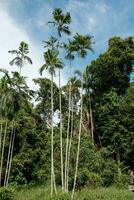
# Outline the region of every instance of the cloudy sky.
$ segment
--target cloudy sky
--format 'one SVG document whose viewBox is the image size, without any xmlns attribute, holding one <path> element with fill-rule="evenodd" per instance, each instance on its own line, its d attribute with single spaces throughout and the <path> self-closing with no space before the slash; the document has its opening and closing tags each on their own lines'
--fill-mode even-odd
<svg viewBox="0 0 134 200">
<path fill-rule="evenodd" d="M 107 48 L 107 42 L 110 37 L 115 36 L 119 36 L 126 37 L 134 34 L 134 0 L 0 0 L 0 67 L 6 68 L 11 71 L 17 68 L 9 66 L 9 62 L 13 57 L 9 54 L 7 50 L 16 49 L 21 41 L 26 41 L 29 45 L 30 51 L 30 55 L 33 61 L 33 66 L 25 66 L 22 72 L 25 76 L 29 77 L 28 80 L 29 85 L 33 88 L 35 87 L 31 80 L 39 76 L 39 68 L 43 63 L 43 46 L 42 41 L 48 39 L 51 34 L 55 34 L 54 30 L 47 26 L 47 21 L 51 19 L 51 14 L 53 9 L 57 7 L 61 8 L 65 11 L 70 11 L 72 18 L 72 23 L 71 27 L 72 33 L 78 32 L 84 34 L 89 34 L 94 36 L 95 43 L 94 47 L 95 53 L 88 56 L 85 61 L 76 60 L 75 65 L 74 63 L 75 68 L 80 69 L 88 64 Z M 62 83 L 64 83 L 67 78 L 69 73 L 66 67 L 62 75 Z"/>
</svg>

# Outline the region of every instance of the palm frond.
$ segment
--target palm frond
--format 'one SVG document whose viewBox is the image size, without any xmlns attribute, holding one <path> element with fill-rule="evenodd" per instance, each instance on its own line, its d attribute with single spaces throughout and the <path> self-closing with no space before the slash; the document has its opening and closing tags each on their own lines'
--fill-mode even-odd
<svg viewBox="0 0 134 200">
<path fill-rule="evenodd" d="M 44 64 L 40 67 L 39 72 L 41 76 L 43 72 L 43 71 L 48 68 L 48 65 L 47 64 Z"/>
<path fill-rule="evenodd" d="M 26 60 L 29 64 L 33 64 L 32 59 L 29 57 L 28 56 L 24 56 L 24 60 Z"/>
<path fill-rule="evenodd" d="M 78 75 L 81 79 L 82 75 L 82 72 L 80 70 L 76 70 L 75 72 L 74 70 L 74 74 Z"/>
<path fill-rule="evenodd" d="M 9 63 L 11 66 L 14 65 L 14 64 L 17 59 L 17 57 L 14 58 L 14 59 L 9 62 Z"/>
</svg>

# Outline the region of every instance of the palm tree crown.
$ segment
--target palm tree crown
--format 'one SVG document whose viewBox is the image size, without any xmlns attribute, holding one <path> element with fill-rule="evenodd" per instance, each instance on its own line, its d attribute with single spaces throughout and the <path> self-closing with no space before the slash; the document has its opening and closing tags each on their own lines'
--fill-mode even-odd
<svg viewBox="0 0 134 200">
<path fill-rule="evenodd" d="M 31 58 L 26 55 L 30 52 L 29 51 L 28 44 L 24 42 L 21 42 L 18 50 L 13 50 L 7 51 L 10 53 L 16 56 L 15 57 L 14 59 L 10 61 L 10 65 L 15 65 L 19 67 L 20 69 L 21 71 L 21 69 L 25 63 L 33 64 L 32 63 L 32 62 Z"/>
<path fill-rule="evenodd" d="M 40 69 L 40 73 L 41 75 L 45 68 L 46 69 L 48 70 L 50 74 L 54 75 L 55 73 L 55 69 L 58 68 L 62 69 L 63 67 L 63 63 L 61 59 L 59 58 L 58 57 L 58 53 L 59 55 L 58 51 L 52 49 L 48 49 L 47 52 L 44 53 L 44 55 L 45 65 L 44 63 Z"/>
<path fill-rule="evenodd" d="M 2 86 L 2 94 L 0 98 L 0 110 L 3 115 L 3 116 L 11 118 L 15 116 L 14 115 L 19 109 L 23 101 L 24 103 L 25 101 L 25 105 L 30 99 L 32 94 L 32 92 L 28 87 L 26 84 L 25 77 L 20 76 L 18 72 L 12 72 L 12 77 L 10 76 L 9 75 L 8 71 L 3 69 L 0 69 L 0 72 L 3 73 L 4 73 L 4 75 L 1 79 L 0 84 L 0 89 Z"/>
<path fill-rule="evenodd" d="M 61 34 L 62 32 L 68 35 L 72 34 L 71 33 L 69 29 L 69 26 L 68 26 L 71 22 L 71 18 L 70 13 L 67 12 L 66 14 L 63 14 L 63 12 L 60 8 L 56 8 L 53 12 L 53 21 L 47 22 L 50 23 L 54 24 L 54 26 L 56 26 L 58 33 L 59 37 L 61 37 Z"/>
<path fill-rule="evenodd" d="M 87 55 L 87 51 L 89 50 L 93 52 L 92 44 L 94 43 L 92 40 L 93 37 L 89 35 L 83 35 L 76 33 L 76 36 L 75 34 L 73 41 L 72 39 L 71 43 L 73 47 L 73 50 L 78 53 L 78 56 L 82 58 L 85 58 Z"/>
</svg>

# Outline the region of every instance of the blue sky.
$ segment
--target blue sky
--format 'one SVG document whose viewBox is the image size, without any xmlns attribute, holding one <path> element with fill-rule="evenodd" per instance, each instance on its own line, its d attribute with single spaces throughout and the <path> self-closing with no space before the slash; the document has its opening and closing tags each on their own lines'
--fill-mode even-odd
<svg viewBox="0 0 134 200">
<path fill-rule="evenodd" d="M 110 37 L 115 36 L 128 37 L 126 36 L 134 35 L 134 0 L 0 0 L 0 19 L 1 23 L 0 30 L 1 35 L 0 40 L 0 53 L 1 51 L 0 67 L 5 67 L 12 70 L 8 63 L 11 59 L 11 57 L 8 53 L 8 49 L 14 49 L 18 47 L 20 41 L 25 41 L 29 43 L 32 58 L 34 63 L 32 67 L 27 65 L 23 70 L 23 74 L 29 77 L 29 83 L 31 87 L 32 85 L 31 79 L 39 76 L 38 72 L 39 68 L 43 62 L 42 53 L 43 55 L 43 49 L 42 40 L 47 40 L 51 34 L 55 34 L 54 30 L 46 25 L 47 21 L 51 19 L 51 14 L 53 9 L 57 7 L 62 8 L 65 12 L 68 11 L 71 13 L 72 19 L 72 23 L 71 27 L 72 33 L 78 32 L 82 34 L 89 34 L 94 36 L 95 43 L 94 48 L 95 52 L 94 54 L 90 53 L 87 58 L 83 62 L 76 58 L 76 62 L 74 64 L 75 68 L 79 69 L 83 68 L 88 64 L 100 54 L 106 50 L 107 46 L 107 42 Z M 62 82 L 64 83 L 68 76 L 68 72 L 67 68 L 63 71 Z"/>
</svg>

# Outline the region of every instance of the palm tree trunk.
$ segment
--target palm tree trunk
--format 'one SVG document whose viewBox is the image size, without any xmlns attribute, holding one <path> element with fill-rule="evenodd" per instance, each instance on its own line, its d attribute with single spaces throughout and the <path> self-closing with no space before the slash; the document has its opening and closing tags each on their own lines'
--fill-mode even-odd
<svg viewBox="0 0 134 200">
<path fill-rule="evenodd" d="M 60 68 L 59 70 L 59 102 L 60 116 L 60 152 L 61 156 L 60 154 L 61 160 L 61 179 L 62 187 L 62 191 L 64 191 L 64 177 L 63 172 L 64 174 L 63 169 L 63 147 L 62 132 L 63 128 L 62 119 L 62 107 L 61 92 L 61 83 L 60 76 L 61 78 L 60 73 Z"/>
<path fill-rule="evenodd" d="M 1 152 L 2 148 L 1 150 L 2 144 L 2 137 L 3 127 L 2 120 L 1 122 L 0 135 L 0 157 L 1 159 L 1 155 L 2 151 Z"/>
<path fill-rule="evenodd" d="M 2 182 L 2 177 L 3 163 L 4 155 L 5 145 L 7 130 L 7 121 L 6 119 L 5 129 L 3 139 L 2 151 L 1 156 L 0 169 L 0 185 L 2 184 L 1 180 Z"/>
<path fill-rule="evenodd" d="M 7 188 L 9 180 L 11 168 L 13 153 L 14 145 L 15 135 L 14 122 L 13 124 L 13 135 L 11 149 L 11 153 L 9 163 L 9 168 L 7 176 L 6 186 Z"/>
<path fill-rule="evenodd" d="M 13 135 L 14 130 L 13 125 L 12 123 L 12 128 L 11 133 L 9 146 L 8 155 L 6 169 L 4 183 L 5 188 L 6 187 L 8 174 L 9 166 L 11 154 L 12 146 L 13 141 L 13 137 L 14 133 Z"/>
<path fill-rule="evenodd" d="M 76 161 L 76 165 L 74 179 L 73 190 L 72 191 L 71 200 L 74 198 L 74 194 L 75 190 L 77 177 L 78 171 L 79 156 L 80 150 L 81 135 L 82 125 L 82 121 L 83 107 L 83 76 L 82 74 L 81 87 L 81 101 L 80 116 L 80 121 L 79 130 L 78 145 L 77 154 Z"/>
<path fill-rule="evenodd" d="M 67 170 L 67 193 L 68 191 L 68 185 L 69 171 L 70 158 L 71 148 L 72 141 L 73 131 L 73 123 L 74 119 L 73 110 L 73 98 L 71 103 L 72 103 L 71 109 L 72 107 L 71 118 L 71 130 L 69 143 L 68 156 L 68 162 L 67 167 L 68 165 Z"/>
<path fill-rule="evenodd" d="M 12 161 L 13 153 L 14 145 L 15 135 L 15 131 L 14 129 L 12 143 L 11 150 L 11 154 L 9 164 L 9 168 L 7 176 L 6 187 L 8 186 L 9 179 L 11 168 Z"/>
<path fill-rule="evenodd" d="M 68 108 L 69 106 L 68 117 L 68 122 L 67 133 L 66 144 L 66 148 L 65 163 L 65 192 L 67 192 L 67 174 L 68 168 L 67 170 L 68 166 L 68 152 L 69 140 L 69 136 L 70 122 L 70 113 L 71 99 L 71 82 L 70 80 L 69 87 L 69 103 Z"/>
<path fill-rule="evenodd" d="M 117 151 L 116 156 L 118 169 L 118 181 L 120 182 L 121 177 L 122 173 L 121 168 L 121 160 L 120 153 L 121 152 Z"/>
<path fill-rule="evenodd" d="M 90 116 L 91 130 L 91 134 L 92 142 L 94 145 L 94 132 L 93 119 L 92 109 L 91 102 L 91 96 L 90 99 Z"/>
<path fill-rule="evenodd" d="M 54 133 L 53 128 L 53 113 L 54 115 L 53 108 L 53 74 L 51 74 L 51 196 L 52 196 L 55 189 L 55 193 L 57 193 L 56 190 L 55 176 L 54 171 L 54 154 L 53 150 L 54 146 L 53 141 L 54 140 L 53 137 L 54 134 L 53 131 Z"/>
</svg>

